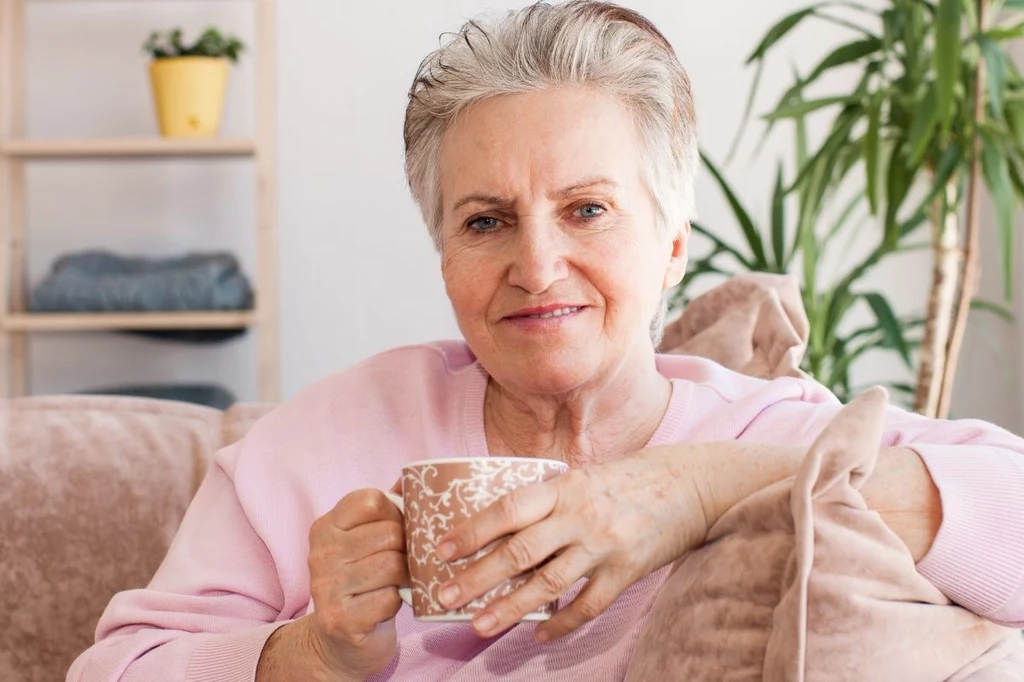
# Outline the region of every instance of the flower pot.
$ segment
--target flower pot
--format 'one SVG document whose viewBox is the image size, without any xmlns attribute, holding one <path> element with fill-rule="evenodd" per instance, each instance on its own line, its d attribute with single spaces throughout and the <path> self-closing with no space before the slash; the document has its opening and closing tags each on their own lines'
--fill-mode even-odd
<svg viewBox="0 0 1024 682">
<path fill-rule="evenodd" d="M 217 134 L 220 124 L 229 68 L 228 59 L 201 57 L 178 57 L 154 60 L 150 65 L 150 76 L 161 135 L 168 137 L 212 137 Z"/>
</svg>

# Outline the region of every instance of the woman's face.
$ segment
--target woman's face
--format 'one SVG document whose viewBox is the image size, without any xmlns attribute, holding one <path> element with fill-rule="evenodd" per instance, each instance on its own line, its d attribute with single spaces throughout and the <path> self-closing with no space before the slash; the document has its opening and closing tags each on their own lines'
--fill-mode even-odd
<svg viewBox="0 0 1024 682">
<path fill-rule="evenodd" d="M 485 369 L 503 386 L 536 393 L 565 393 L 598 383 L 628 363 L 648 361 L 652 351 L 649 329 L 664 289 L 678 283 L 684 272 L 686 224 L 667 236 L 656 228 L 654 204 L 642 180 L 639 144 L 631 117 L 617 99 L 596 90 L 561 88 L 491 98 L 471 107 L 459 117 L 444 139 L 440 161 L 443 214 L 442 243 L 443 277 L 460 329 Z"/>
</svg>

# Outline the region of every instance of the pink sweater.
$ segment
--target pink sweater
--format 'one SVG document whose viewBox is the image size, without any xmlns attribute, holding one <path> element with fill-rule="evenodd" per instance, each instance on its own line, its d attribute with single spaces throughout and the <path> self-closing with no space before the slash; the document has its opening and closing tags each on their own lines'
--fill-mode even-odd
<svg viewBox="0 0 1024 682">
<path fill-rule="evenodd" d="M 132 681 L 251 682 L 265 641 L 276 627 L 309 611 L 307 559 L 309 525 L 350 491 L 365 487 L 390 488 L 404 462 L 429 458 L 486 454 L 482 408 L 487 376 L 463 343 L 448 342 L 392 350 L 317 384 L 258 423 L 244 440 L 221 451 L 197 494 L 164 561 L 148 588 L 119 593 L 110 603 L 97 628 L 97 644 L 80 656 L 69 672 L 69 681 Z M 892 408 L 883 445 L 909 445 L 922 455 L 942 494 L 944 518 L 937 540 L 918 570 L 953 600 L 992 620 L 1024 627 L 1024 441 L 983 421 L 933 422 Z M 479 640 L 467 624 L 416 623 L 407 607 L 398 614 L 399 652 L 377 680 L 620 680 L 652 602 L 665 577 L 664 568 L 632 586 L 603 615 L 573 635 L 545 646 L 533 643 L 533 625 L 521 625 L 495 639 Z M 840 406 L 832 395 L 815 383 L 787 378 L 767 382 L 738 375 L 694 356 L 659 356 L 658 369 L 674 383 L 670 406 L 650 444 L 737 440 L 770 443 L 808 443 Z"/>
</svg>

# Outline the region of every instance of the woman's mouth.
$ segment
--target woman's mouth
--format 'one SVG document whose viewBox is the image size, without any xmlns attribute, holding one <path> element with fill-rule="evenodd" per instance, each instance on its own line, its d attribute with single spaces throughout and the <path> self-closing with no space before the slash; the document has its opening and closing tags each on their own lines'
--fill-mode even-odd
<svg viewBox="0 0 1024 682">
<path fill-rule="evenodd" d="M 587 306 L 577 305 L 554 304 L 549 306 L 523 309 L 506 317 L 505 321 L 523 329 L 535 331 L 559 329 L 570 320 L 576 317 L 582 312 L 586 310 Z"/>
<path fill-rule="evenodd" d="M 579 311 L 582 307 L 565 307 L 538 314 L 530 314 L 518 316 L 517 317 L 528 319 L 547 319 L 571 314 Z"/>
</svg>

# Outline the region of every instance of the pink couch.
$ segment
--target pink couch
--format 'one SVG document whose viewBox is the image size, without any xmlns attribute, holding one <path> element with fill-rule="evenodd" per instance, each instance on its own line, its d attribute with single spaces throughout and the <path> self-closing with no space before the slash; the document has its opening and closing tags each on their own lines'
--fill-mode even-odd
<svg viewBox="0 0 1024 682">
<path fill-rule="evenodd" d="M 52 682 L 63 679 L 73 659 L 92 643 L 96 622 L 114 592 L 145 586 L 161 561 L 214 451 L 238 439 L 270 406 L 238 404 L 225 412 L 191 404 L 135 398 L 63 396 L 12 400 L 0 406 L 0 679 L 4 682 Z"/>
<path fill-rule="evenodd" d="M 62 679 L 73 658 L 91 644 L 97 619 L 114 593 L 146 585 L 162 559 L 214 451 L 240 438 L 257 418 L 272 408 L 265 405 L 237 405 L 225 412 L 188 404 L 136 398 L 62 396 L 12 400 L 0 407 L 0 682 L 50 682 Z M 684 316 L 666 329 L 664 348 L 667 352 L 704 355 L 738 371 L 763 377 L 797 374 L 808 329 L 796 280 L 783 276 L 754 274 L 737 277 L 691 302 Z"/>
</svg>

